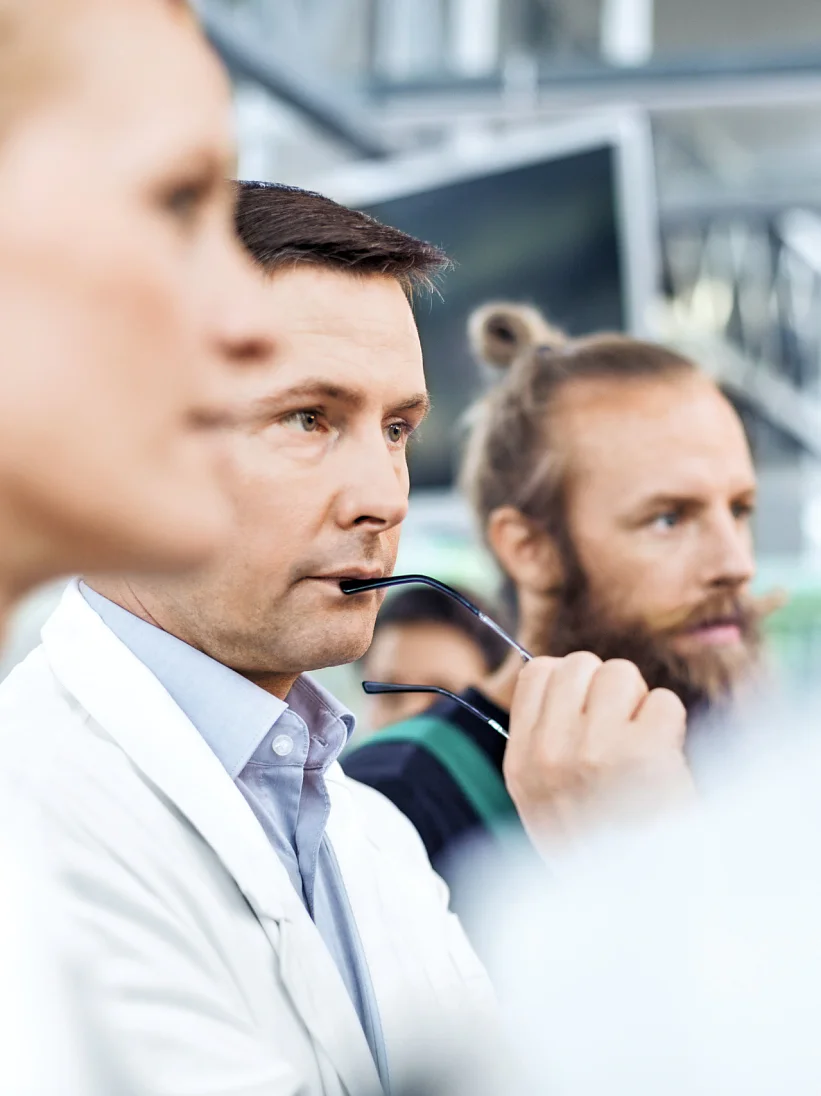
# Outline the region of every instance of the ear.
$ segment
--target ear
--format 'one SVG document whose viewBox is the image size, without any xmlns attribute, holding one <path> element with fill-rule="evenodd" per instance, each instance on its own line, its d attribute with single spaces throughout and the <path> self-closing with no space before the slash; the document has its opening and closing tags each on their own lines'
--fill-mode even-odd
<svg viewBox="0 0 821 1096">
<path fill-rule="evenodd" d="M 560 586 L 564 578 L 560 554 L 552 537 L 514 507 L 504 506 L 493 511 L 489 518 L 486 533 L 491 550 L 502 568 L 520 590 L 542 595 L 550 595 Z"/>
</svg>

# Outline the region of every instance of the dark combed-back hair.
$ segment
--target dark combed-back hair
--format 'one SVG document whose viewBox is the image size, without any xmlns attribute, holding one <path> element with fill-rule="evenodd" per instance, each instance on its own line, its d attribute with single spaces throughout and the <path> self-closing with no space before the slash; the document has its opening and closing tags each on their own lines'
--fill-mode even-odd
<svg viewBox="0 0 821 1096">
<path fill-rule="evenodd" d="M 436 279 L 450 265 L 447 257 L 439 248 L 382 223 L 363 213 L 343 206 L 320 194 L 285 185 L 243 181 L 239 185 L 236 217 L 239 236 L 256 261 L 269 273 L 293 265 L 312 264 L 364 276 L 384 276 L 396 278 L 410 298 L 416 288 L 432 288 Z"/>
<path fill-rule="evenodd" d="M 662 346 L 610 332 L 583 338 L 570 338 L 549 324 L 540 311 L 530 306 L 500 302 L 481 307 L 470 318 L 468 332 L 474 354 L 482 362 L 503 372 L 501 378 L 471 411 L 471 427 L 462 465 L 461 484 L 471 501 L 482 531 L 486 531 L 491 512 L 504 505 L 512 505 L 552 535 L 560 538 L 565 534 L 564 477 L 566 463 L 556 441 L 555 409 L 561 394 L 569 385 L 604 380 L 629 383 L 642 380 L 671 379 L 699 372 L 695 363 Z"/>
<path fill-rule="evenodd" d="M 420 624 L 437 624 L 454 628 L 473 640 L 483 653 L 489 671 L 495 670 L 503 661 L 509 650 L 506 644 L 474 615 L 453 599 L 431 587 L 415 586 L 401 588 L 388 597 L 378 615 L 374 632 L 374 640 L 381 629 L 393 626 Z M 495 611 L 487 606 L 471 592 L 458 590 L 488 615 L 493 616 Z"/>
</svg>

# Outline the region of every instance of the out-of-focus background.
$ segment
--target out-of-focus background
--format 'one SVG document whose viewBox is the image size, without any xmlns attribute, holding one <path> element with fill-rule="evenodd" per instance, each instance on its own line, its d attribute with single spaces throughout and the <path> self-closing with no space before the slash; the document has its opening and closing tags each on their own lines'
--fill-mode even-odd
<svg viewBox="0 0 821 1096">
<path fill-rule="evenodd" d="M 680 344 L 717 376 L 745 419 L 760 477 L 761 498 L 756 527 L 760 589 L 781 585 L 791 598 L 769 625 L 773 657 L 786 674 L 802 675 L 818 658 L 821 634 L 821 5 L 817 0 L 371 0 L 203 0 L 198 4 L 210 37 L 234 75 L 242 176 L 313 187 L 443 246 L 457 264 L 436 298 L 417 308 L 435 410 L 413 457 L 414 492 L 399 566 L 492 592 L 497 579 L 452 488 L 461 417 L 483 381 L 467 352 L 463 326 L 471 308 L 492 296 L 531 300 L 572 333 L 616 327 Z M 30 648 L 56 595 L 53 587 L 37 595 L 18 615 L 1 673 Z M 353 671 L 337 671 L 330 683 L 357 705 Z"/>
</svg>

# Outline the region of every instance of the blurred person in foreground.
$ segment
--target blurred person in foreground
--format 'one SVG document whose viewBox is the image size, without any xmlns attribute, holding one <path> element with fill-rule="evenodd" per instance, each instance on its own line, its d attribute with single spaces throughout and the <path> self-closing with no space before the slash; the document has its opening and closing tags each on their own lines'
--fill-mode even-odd
<svg viewBox="0 0 821 1096">
<path fill-rule="evenodd" d="M 569 340 L 529 306 L 490 304 L 471 317 L 470 332 L 476 355 L 501 372 L 498 383 L 475 409 L 461 477 L 484 536 L 505 577 L 507 598 L 518 620 L 518 642 L 537 656 L 590 652 L 600 660 L 630 660 L 649 687 L 671 689 L 687 708 L 690 727 L 723 709 L 759 668 L 761 645 L 759 622 L 769 602 L 755 601 L 748 590 L 755 571 L 750 520 L 756 502 L 756 476 L 739 416 L 714 383 L 692 362 L 660 346 L 611 333 Z M 429 710 L 423 730 L 413 720 L 353 751 L 344 763 L 348 774 L 386 794 L 415 824 L 436 867 L 448 878 L 454 852 L 466 840 L 516 822 L 515 806 L 504 785 L 506 742 L 483 721 L 456 703 L 444 699 Z M 464 697 L 506 729 L 521 661 L 514 651 L 499 670 Z M 443 748 L 445 730 L 460 732 L 451 753 Z"/>
<path fill-rule="evenodd" d="M 89 952 L 88 999 L 114 1030 L 110 1044 L 118 1062 L 147 1092 L 282 1096 L 374 1092 L 400 1083 L 405 1063 L 434 1057 L 454 1039 L 457 1020 L 473 1041 L 476 1069 L 493 1049 L 496 1017 L 489 985 L 411 824 L 383 797 L 347 778 L 335 760 L 353 732 L 353 717 L 305 672 L 357 660 L 368 648 L 381 598 L 376 592 L 345 596 L 340 582 L 391 573 L 408 500 L 407 442 L 425 416 L 428 400 L 410 295 L 442 269 L 438 250 L 314 194 L 283 187 L 242 184 L 238 213 L 239 232 L 257 262 L 278 342 L 253 409 L 233 435 L 235 529 L 223 552 L 196 576 L 155 580 L 128 576 L 72 584 L 43 632 L 43 643 L 0 687 L 0 770 L 20 784 L 20 826 L 35 814 L 47 831 L 69 929 Z M 534 661 L 522 672 L 511 715 L 510 785 L 525 824 L 546 833 L 557 773 L 577 772 L 592 742 L 603 762 L 567 797 L 562 826 L 574 802 L 603 794 L 628 772 L 652 787 L 685 788 L 682 705 L 665 690 L 649 691 L 634 669 L 571 659 Z"/>
<path fill-rule="evenodd" d="M 388 596 L 377 617 L 371 645 L 359 664 L 363 676 L 380 682 L 401 684 L 408 681 L 460 693 L 477 684 L 500 666 L 509 651 L 507 645 L 459 603 L 430 587 L 405 587 Z M 368 722 L 371 729 L 378 730 L 421 713 L 435 702 L 436 694 L 388 693 L 369 697 Z M 491 612 L 474 594 L 460 591 L 486 612 Z"/>
<path fill-rule="evenodd" d="M 207 557 L 227 534 L 231 515 L 225 476 L 227 424 L 270 344 L 261 319 L 260 293 L 232 227 L 234 142 L 228 80 L 181 0 L 39 0 L 30 4 L 0 0 L 5 51 L 2 140 L 0 144 L 0 289 L 6 366 L 0 371 L 0 611 L 34 583 L 82 569 L 141 568 L 155 571 L 192 566 Z"/>
<path fill-rule="evenodd" d="M 223 474 L 226 426 L 248 381 L 233 375 L 267 354 L 270 320 L 262 324 L 261 294 L 233 230 L 231 105 L 227 81 L 184 5 L 174 0 L 0 0 L 0 308 L 3 320 L 4 364 L 0 371 L 0 625 L 13 601 L 37 583 L 82 568 L 177 569 L 201 563 L 227 533 L 231 506 Z M 76 999 L 66 990 L 60 965 L 62 905 L 50 886 L 48 841 L 41 846 L 39 819 L 19 827 L 14 805 L 20 786 L 0 781 L 0 1017 L 0 1092 L 88 1094 L 93 1081 L 83 1074 L 82 1025 L 73 1026 Z M 107 1078 L 102 1090 L 124 1092 L 128 1082 Z M 34 720 L 32 744 L 39 751 L 44 725 Z M 86 1048 L 96 1058 L 99 1041 Z"/>
</svg>

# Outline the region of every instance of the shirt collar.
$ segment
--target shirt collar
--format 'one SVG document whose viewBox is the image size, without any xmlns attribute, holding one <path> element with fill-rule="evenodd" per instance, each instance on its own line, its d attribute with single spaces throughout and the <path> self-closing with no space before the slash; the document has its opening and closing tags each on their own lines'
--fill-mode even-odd
<svg viewBox="0 0 821 1096">
<path fill-rule="evenodd" d="M 334 738 L 329 732 L 333 725 L 344 727 L 343 746 L 354 730 L 354 716 L 317 682 L 303 675 L 297 681 L 289 694 L 287 703 L 271 695 L 239 674 L 174 636 L 143 620 L 81 583 L 80 588 L 84 598 L 112 631 L 155 676 L 203 737 L 233 779 L 237 777 L 271 728 L 289 707 L 305 722 L 312 740 L 317 737 L 319 746 Z"/>
<path fill-rule="evenodd" d="M 355 729 L 355 717 L 336 697 L 308 675 L 303 673 L 297 680 L 288 696 L 289 707 L 307 724 L 311 738 L 308 764 L 325 767 L 341 753 Z"/>
</svg>

